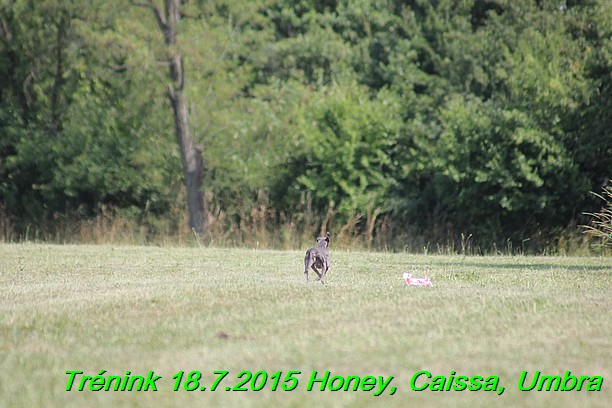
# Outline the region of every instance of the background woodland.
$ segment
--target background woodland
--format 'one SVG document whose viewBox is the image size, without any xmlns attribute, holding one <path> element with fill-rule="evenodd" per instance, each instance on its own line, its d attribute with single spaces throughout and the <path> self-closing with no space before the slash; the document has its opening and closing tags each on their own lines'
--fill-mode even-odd
<svg viewBox="0 0 612 408">
<path fill-rule="evenodd" d="M 414 250 L 444 248 L 466 252 L 517 251 L 538 253 L 571 250 L 583 243 L 580 225 L 590 222 L 584 213 L 598 211 L 603 201 L 589 192 L 601 192 L 612 177 L 611 8 L 610 1 L 454 0 L 294 0 L 177 0 L 175 42 L 167 42 L 156 14 L 171 2 L 104 0 L 0 0 L 0 222 L 3 240 L 185 242 L 193 239 L 187 208 L 184 163 L 169 93 L 177 80 L 173 57 L 181 55 L 181 82 L 191 139 L 202 155 L 203 171 L 199 180 L 205 218 L 199 243 L 296 248 L 329 230 L 339 244 Z"/>
</svg>

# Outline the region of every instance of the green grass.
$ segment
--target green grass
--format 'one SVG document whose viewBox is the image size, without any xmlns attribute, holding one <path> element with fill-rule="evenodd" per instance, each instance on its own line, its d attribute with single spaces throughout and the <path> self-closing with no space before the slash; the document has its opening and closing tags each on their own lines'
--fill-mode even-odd
<svg viewBox="0 0 612 408">
<path fill-rule="evenodd" d="M 332 266 L 328 284 L 306 283 L 303 274 L 303 251 L 258 251 L 254 250 L 101 246 L 65 246 L 0 244 L 0 406 L 14 407 L 181 406 L 288 406 L 292 407 L 447 406 L 494 406 L 612 407 L 612 271 L 612 258 L 435 256 L 332 251 Z M 107 375 L 122 375 L 127 370 L 144 376 L 151 370 L 162 376 L 156 392 L 66 391 L 67 370 L 81 370 L 92 376 L 105 369 Z M 503 395 L 483 391 L 415 392 L 409 388 L 410 378 L 421 369 L 437 375 L 496 375 L 505 389 Z M 395 395 L 373 396 L 371 392 L 305 391 L 312 370 L 347 376 L 394 376 Z M 522 370 L 539 370 L 548 375 L 598 375 L 604 378 L 601 392 L 520 392 L 517 385 Z M 292 392 L 270 391 L 271 382 L 260 392 L 225 392 L 225 386 L 237 384 L 236 377 L 241 370 L 274 372 L 300 370 L 298 387 Z M 202 384 L 210 385 L 217 369 L 231 372 L 216 392 L 173 392 L 173 374 L 198 370 L 204 374 Z M 435 287 L 407 287 L 400 277 L 405 270 L 421 276 L 427 264 Z"/>
</svg>

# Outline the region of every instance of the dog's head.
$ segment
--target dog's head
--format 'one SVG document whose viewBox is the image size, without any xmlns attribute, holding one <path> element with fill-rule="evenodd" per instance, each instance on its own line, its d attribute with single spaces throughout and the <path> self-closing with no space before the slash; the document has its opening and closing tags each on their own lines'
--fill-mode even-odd
<svg viewBox="0 0 612 408">
<path fill-rule="evenodd" d="M 327 235 L 323 237 L 319 237 L 316 239 L 317 245 L 321 245 L 322 244 L 326 247 L 330 246 L 329 245 L 330 239 L 330 235 L 328 231 L 326 234 Z"/>
</svg>

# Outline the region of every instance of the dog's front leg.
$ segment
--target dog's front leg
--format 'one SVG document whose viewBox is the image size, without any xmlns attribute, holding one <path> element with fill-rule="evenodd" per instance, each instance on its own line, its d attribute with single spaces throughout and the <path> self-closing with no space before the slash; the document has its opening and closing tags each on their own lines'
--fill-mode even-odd
<svg viewBox="0 0 612 408">
<path fill-rule="evenodd" d="M 328 262 L 324 262 L 322 267 L 321 269 L 322 271 L 321 282 L 324 283 L 324 279 L 329 269 L 329 264 Z"/>
<path fill-rule="evenodd" d="M 317 280 L 321 280 L 322 279 L 322 275 L 321 274 L 317 269 L 315 265 L 313 263 L 312 268 L 315 272 L 317 274 L 318 278 Z"/>
<path fill-rule="evenodd" d="M 316 280 L 320 280 L 323 285 L 325 282 L 324 277 L 325 279 L 326 266 L 324 262 L 320 267 L 321 269 L 321 273 L 318 274 L 318 279 Z"/>
</svg>

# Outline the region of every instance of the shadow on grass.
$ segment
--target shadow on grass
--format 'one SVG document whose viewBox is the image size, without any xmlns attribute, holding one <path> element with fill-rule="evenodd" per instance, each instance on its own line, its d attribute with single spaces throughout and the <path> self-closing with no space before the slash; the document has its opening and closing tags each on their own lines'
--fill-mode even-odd
<svg viewBox="0 0 612 408">
<path fill-rule="evenodd" d="M 432 262 L 432 265 L 455 266 L 498 269 L 516 269 L 520 270 L 537 269 L 541 270 L 552 269 L 561 269 L 571 271 L 589 271 L 608 272 L 612 272 L 612 266 L 598 265 L 567 265 L 548 263 L 529 263 L 523 264 L 501 263 L 486 263 L 464 262 Z"/>
</svg>

